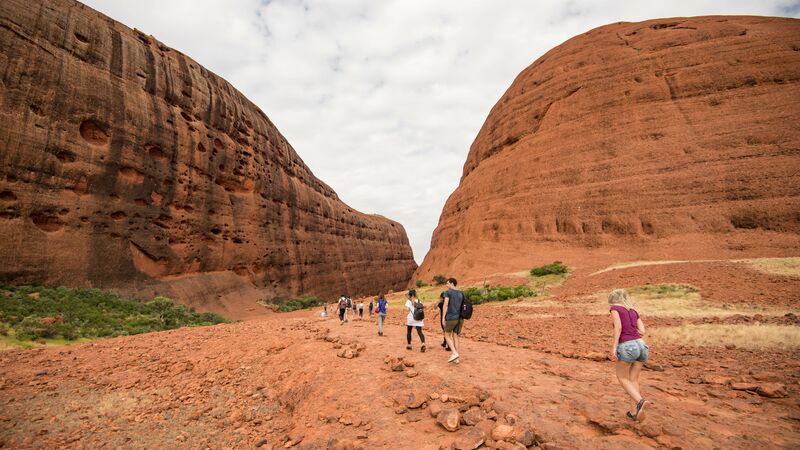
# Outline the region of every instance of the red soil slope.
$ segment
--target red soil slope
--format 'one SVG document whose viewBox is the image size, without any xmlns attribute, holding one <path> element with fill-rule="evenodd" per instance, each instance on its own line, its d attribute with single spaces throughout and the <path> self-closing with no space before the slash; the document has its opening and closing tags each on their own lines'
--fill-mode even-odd
<svg viewBox="0 0 800 450">
<path fill-rule="evenodd" d="M 9 0 L 0 2 L 0 230 L 0 283 L 34 283 L 111 288 L 136 296 L 169 295 L 198 308 L 214 310 L 234 317 L 246 315 L 256 299 L 278 295 L 368 293 L 404 286 L 416 266 L 402 225 L 382 217 L 359 213 L 341 202 L 331 188 L 315 177 L 266 115 L 232 86 L 185 55 L 72 0 L 40 2 Z"/>
<path fill-rule="evenodd" d="M 427 280 L 437 273 L 468 276 L 516 270 L 560 258 L 573 266 L 643 259 L 682 259 L 796 255 L 800 244 L 800 126 L 800 20 L 762 17 L 699 17 L 666 19 L 608 25 L 579 35 L 550 51 L 523 71 L 493 108 L 470 150 L 459 186 L 446 203 L 429 252 L 414 277 Z"/>
</svg>

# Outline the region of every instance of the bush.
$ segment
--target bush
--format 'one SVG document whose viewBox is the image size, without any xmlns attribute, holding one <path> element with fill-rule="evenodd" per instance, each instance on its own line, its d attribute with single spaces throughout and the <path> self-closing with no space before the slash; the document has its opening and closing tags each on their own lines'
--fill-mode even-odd
<svg viewBox="0 0 800 450">
<path fill-rule="evenodd" d="M 428 286 L 423 280 L 417 280 L 415 284 L 417 288 L 420 288 Z"/>
<path fill-rule="evenodd" d="M 187 326 L 210 325 L 225 322 L 223 317 L 210 313 L 198 314 L 189 312 L 183 305 L 175 304 L 170 298 L 158 297 L 146 303 L 124 298 L 112 293 L 94 289 L 45 288 L 26 286 L 0 287 L 3 298 L 0 302 L 0 329 L 15 330 L 18 340 L 35 340 L 59 338 L 69 340 L 138 334 Z M 33 292 L 39 295 L 32 297 Z"/>
<path fill-rule="evenodd" d="M 325 301 L 317 297 L 309 296 L 303 296 L 305 297 L 291 299 L 291 298 L 278 297 L 268 301 L 268 303 L 277 306 L 278 311 L 283 312 L 288 312 L 323 305 Z"/>
<path fill-rule="evenodd" d="M 559 261 L 552 262 L 553 263 L 534 268 L 529 271 L 532 276 L 539 277 L 552 274 L 555 275 L 564 274 L 569 271 L 568 267 L 564 265 Z"/>
<path fill-rule="evenodd" d="M 440 274 L 438 274 L 433 277 L 433 282 L 436 286 L 440 286 L 446 284 L 447 280 L 447 278 Z"/>
<path fill-rule="evenodd" d="M 473 304 L 479 304 L 494 301 L 501 301 L 514 298 L 529 297 L 534 297 L 538 294 L 526 285 L 521 285 L 514 287 L 497 287 L 487 288 L 489 287 L 478 288 L 472 287 L 463 291 L 464 293 Z"/>
</svg>

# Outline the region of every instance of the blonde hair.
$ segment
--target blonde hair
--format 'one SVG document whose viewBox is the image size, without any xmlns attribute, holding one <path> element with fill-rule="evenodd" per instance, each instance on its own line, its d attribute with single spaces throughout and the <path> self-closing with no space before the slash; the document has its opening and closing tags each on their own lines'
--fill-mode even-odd
<svg viewBox="0 0 800 450">
<path fill-rule="evenodd" d="M 614 305 L 621 305 L 628 309 L 633 309 L 634 305 L 632 300 L 627 290 L 623 289 L 614 289 L 608 296 L 608 300 L 609 304 Z"/>
</svg>

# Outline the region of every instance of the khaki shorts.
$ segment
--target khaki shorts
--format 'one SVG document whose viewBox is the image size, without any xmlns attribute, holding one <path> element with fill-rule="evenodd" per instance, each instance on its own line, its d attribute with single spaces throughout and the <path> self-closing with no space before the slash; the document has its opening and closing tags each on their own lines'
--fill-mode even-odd
<svg viewBox="0 0 800 450">
<path fill-rule="evenodd" d="M 446 332 L 456 332 L 454 333 L 460 336 L 463 323 L 463 319 L 459 319 L 457 320 L 446 320 L 444 330 Z"/>
</svg>

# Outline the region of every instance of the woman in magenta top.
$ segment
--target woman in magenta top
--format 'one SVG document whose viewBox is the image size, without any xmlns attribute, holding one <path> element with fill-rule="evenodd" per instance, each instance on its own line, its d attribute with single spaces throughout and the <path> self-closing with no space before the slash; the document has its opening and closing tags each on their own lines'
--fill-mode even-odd
<svg viewBox="0 0 800 450">
<path fill-rule="evenodd" d="M 619 381 L 622 386 L 635 403 L 635 407 L 626 414 L 628 418 L 635 420 L 643 420 L 643 409 L 647 402 L 641 395 L 638 380 L 643 364 L 648 359 L 649 348 L 642 338 L 645 331 L 645 327 L 639 315 L 633 307 L 633 303 L 627 291 L 623 289 L 615 289 L 609 295 L 610 312 L 614 327 L 611 356 L 612 360 L 616 359 L 616 374 Z"/>
</svg>

